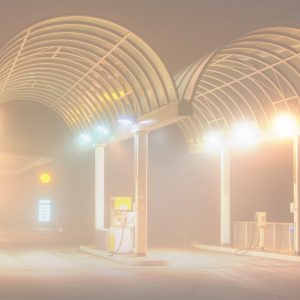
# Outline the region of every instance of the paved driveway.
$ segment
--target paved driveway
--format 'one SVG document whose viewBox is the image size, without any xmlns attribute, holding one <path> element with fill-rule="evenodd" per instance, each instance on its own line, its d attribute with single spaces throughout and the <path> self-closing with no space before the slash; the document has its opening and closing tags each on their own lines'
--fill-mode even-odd
<svg viewBox="0 0 300 300">
<path fill-rule="evenodd" d="M 88 300 L 92 299 L 103 300 L 107 299 L 134 300 L 158 299 L 171 300 L 183 299 L 181 300 L 198 299 L 208 300 L 225 299 L 232 300 L 243 299 L 252 300 L 259 299 L 263 300 L 276 299 L 300 299 L 300 263 L 296 263 L 258 258 L 203 252 L 168 250 L 161 251 L 161 256 L 170 261 L 170 265 L 161 267 L 133 267 L 122 265 L 80 252 L 75 248 L 61 248 L 35 249 L 23 247 L 7 247 L 0 250 L 0 300 L 25 299 L 31 300 L 40 299 L 66 300 L 73 299 Z"/>
</svg>

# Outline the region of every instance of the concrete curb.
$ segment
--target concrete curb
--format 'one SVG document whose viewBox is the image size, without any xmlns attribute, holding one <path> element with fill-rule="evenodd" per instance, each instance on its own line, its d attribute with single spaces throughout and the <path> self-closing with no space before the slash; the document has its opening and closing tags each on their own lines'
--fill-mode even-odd
<svg viewBox="0 0 300 300">
<path fill-rule="evenodd" d="M 114 262 L 123 264 L 131 266 L 164 266 L 168 265 L 168 262 L 164 260 L 151 257 L 138 257 L 131 255 L 115 255 L 113 256 L 106 252 L 95 249 L 93 246 L 81 246 L 80 245 L 79 250 L 83 252 L 101 257 L 101 258 L 109 260 Z"/>
<path fill-rule="evenodd" d="M 300 263 L 300 256 L 290 255 L 280 254 L 267 252 L 263 252 L 250 250 L 246 253 L 243 255 L 258 257 L 274 259 L 283 260 L 287 261 L 298 262 Z M 210 251 L 227 253 L 231 254 L 235 254 L 241 249 L 232 248 L 228 247 L 216 246 L 203 245 L 199 244 L 194 244 L 193 247 L 197 249 L 202 250 Z"/>
</svg>

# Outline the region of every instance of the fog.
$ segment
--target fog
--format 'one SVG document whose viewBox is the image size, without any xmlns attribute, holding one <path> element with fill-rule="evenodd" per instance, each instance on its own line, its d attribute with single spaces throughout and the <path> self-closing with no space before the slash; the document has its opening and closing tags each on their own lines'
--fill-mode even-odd
<svg viewBox="0 0 300 300">
<path fill-rule="evenodd" d="M 23 102 L 6 104 L 2 107 L 0 114 L 5 116 L 2 121 L 2 131 L 10 137 L 7 141 L 6 152 L 37 156 L 49 156 L 52 161 L 46 164 L 32 168 L 14 175 L 1 176 L 0 225 L 2 229 L 15 228 L 37 228 L 37 200 L 44 198 L 51 198 L 54 204 L 54 228 L 61 228 L 66 232 L 83 232 L 92 241 L 94 229 L 94 149 L 82 151 L 76 144 L 72 135 L 54 112 L 35 103 Z M 190 154 L 184 138 L 176 124 L 163 129 L 151 132 L 149 140 L 148 216 L 149 246 L 189 246 L 196 241 L 204 243 L 218 243 L 219 235 L 220 170 L 218 153 L 210 153 Z M 237 149 L 231 152 L 231 197 L 232 223 L 236 221 L 253 221 L 255 211 L 266 211 L 269 222 L 289 222 L 293 219 L 289 211 L 289 204 L 292 200 L 292 145 L 288 138 L 287 140 L 259 144 L 248 149 Z M 110 145 L 106 151 L 106 188 L 105 193 L 108 208 L 110 196 L 134 196 L 133 171 L 133 140 L 130 140 Z M 43 186 L 38 183 L 38 175 L 44 170 L 51 171 L 53 182 L 50 186 Z M 25 147 L 16 150 L 14 144 L 10 147 L 9 141 L 14 141 L 21 137 Z M 31 114 L 38 111 L 44 113 L 42 118 L 36 113 L 32 119 Z M 36 130 L 26 130 L 29 117 L 31 127 Z M 2 173 L 10 167 L 2 163 Z M 60 134 L 56 134 L 59 126 Z"/>
<path fill-rule="evenodd" d="M 139 35 L 155 49 L 173 75 L 195 60 L 217 48 L 240 33 L 262 26 L 280 25 L 299 26 L 298 1 L 249 1 L 189 1 L 187 6 L 186 1 L 100 1 L 68 1 L 1 1 L 2 8 L 0 22 L 0 41 L 2 46 L 19 31 L 41 20 L 56 16 L 78 14 L 107 18 L 128 28 Z M 90 234 L 94 229 L 94 152 L 80 149 L 63 121 L 47 107 L 25 101 L 2 104 L 0 109 L 2 165 L 1 170 L 1 227 L 36 226 L 36 203 L 40 197 L 50 196 L 55 203 L 55 215 L 57 226 L 70 230 L 79 229 Z M 151 133 L 149 144 L 149 185 L 148 189 L 149 223 L 149 245 L 188 245 L 194 241 L 216 243 L 219 238 L 219 207 L 220 195 L 219 156 L 215 153 L 189 154 L 185 139 L 177 126 L 173 125 Z M 253 220 L 255 211 L 262 210 L 267 212 L 268 220 L 276 222 L 290 222 L 292 217 L 288 209 L 292 196 L 292 164 L 291 145 L 288 141 L 282 142 L 264 143 L 252 149 L 231 152 L 231 221 Z M 106 199 L 118 195 L 134 195 L 133 175 L 133 140 L 108 146 L 106 153 Z M 48 188 L 37 185 L 37 176 L 43 170 L 50 170 L 53 174 L 53 184 Z M 35 167 L 38 157 L 41 163 L 49 161 L 46 165 Z"/>
<path fill-rule="evenodd" d="M 238 50 L 246 39 L 224 50 L 214 65 L 217 74 L 219 64 L 240 74 L 238 65 L 244 66 L 251 83 L 236 82 L 230 73 L 204 81 L 214 73 L 203 74 L 203 85 L 194 90 L 193 105 L 199 112 L 194 118 L 205 118 L 204 123 L 191 123 L 185 137 L 177 123 L 149 132 L 147 183 L 147 212 L 142 206 L 145 198 L 145 168 L 139 168 L 140 185 L 135 187 L 134 138 L 106 144 L 104 168 L 104 205 L 96 182 L 103 183 L 101 171 L 95 177 L 95 163 L 102 163 L 102 150 L 95 152 L 96 145 L 103 136 L 95 138 L 96 130 L 111 133 L 104 125 L 115 123 L 130 108 L 137 119 L 136 109 L 157 115 L 155 109 L 176 100 L 171 78 L 194 62 L 218 49 L 234 38 L 258 28 L 273 26 L 300 27 L 300 0 L 93 0 L 0 0 L 0 48 L 24 29 L 30 28 L 8 47 L 8 52 L 1 52 L 0 89 L 0 299 L 148 299 L 252 299 L 299 299 L 299 246 L 299 230 L 293 231 L 290 204 L 293 200 L 293 145 L 290 137 L 263 141 L 249 147 L 230 148 L 230 210 L 231 240 L 227 234 L 226 223 L 221 237 L 221 156 L 219 151 L 192 153 L 188 144 L 198 143 L 203 137 L 197 134 L 207 125 L 223 123 L 226 130 L 230 128 L 228 120 L 235 121 L 249 109 L 258 122 L 248 96 L 253 93 L 262 112 L 273 112 L 263 117 L 262 128 L 285 104 L 294 113 L 298 113 L 296 77 L 284 79 L 286 70 L 297 68 L 296 58 L 299 47 L 291 31 L 271 30 L 261 53 L 257 57 L 248 49 L 260 48 L 260 37 L 243 52 Z M 87 16 L 110 21 L 137 35 L 153 49 L 157 57 L 132 34 L 119 33 L 117 27 L 88 23 L 82 18 L 66 20 L 67 28 L 52 22 L 54 30 L 59 29 L 60 35 L 39 25 L 30 31 L 32 25 L 45 20 L 65 16 Z M 126 210 L 126 202 L 113 211 L 111 197 L 139 198 L 139 214 L 147 213 L 147 226 L 143 226 L 143 217 L 137 219 L 140 226 L 136 226 L 136 214 Z M 266 212 L 267 222 L 286 223 L 240 226 L 242 244 L 234 243 L 234 223 L 239 222 L 254 222 L 255 212 Z M 278 89 L 277 99 L 263 97 L 275 93 L 264 77 Z M 258 63 L 269 66 L 270 75 L 265 76 Z M 207 106 L 195 99 L 202 90 Z M 206 92 L 213 92 L 212 106 L 205 96 Z M 103 205 L 105 209 L 105 229 L 101 223 Z M 252 88 L 262 76 L 260 89 Z M 266 55 L 270 45 L 275 46 L 270 56 Z M 49 183 L 41 182 L 42 172 L 48 179 Z M 236 84 L 248 92 L 239 94 Z M 78 134 L 85 139 L 86 145 L 80 144 Z M 257 255 L 262 257 L 246 257 L 249 251 Z M 245 103 L 240 106 L 236 103 L 239 96 Z M 147 152 L 140 151 L 142 164 Z M 138 148 L 143 150 L 143 133 Z M 251 65 L 251 55 L 259 62 Z M 275 57 L 284 59 L 271 65 Z M 50 109 L 52 105 L 65 119 Z M 88 127 L 90 131 L 82 132 L 76 130 Z M 226 65 L 232 56 L 238 59 Z M 227 76 L 234 80 L 227 86 Z M 222 89 L 214 95 L 214 87 Z M 251 71 L 259 75 L 251 78 Z M 129 251 L 121 251 L 124 244 Z M 95 212 L 99 222 L 95 225 Z M 290 66 L 281 69 L 280 64 Z M 203 249 L 199 244 L 209 246 Z M 157 58 L 165 65 L 164 69 Z"/>
</svg>

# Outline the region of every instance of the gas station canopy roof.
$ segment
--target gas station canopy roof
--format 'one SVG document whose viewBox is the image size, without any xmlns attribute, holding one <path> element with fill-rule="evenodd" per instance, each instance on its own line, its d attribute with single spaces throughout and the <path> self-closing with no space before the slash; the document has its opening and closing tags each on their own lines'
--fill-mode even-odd
<svg viewBox="0 0 300 300">
<path fill-rule="evenodd" d="M 237 122 L 253 122 L 262 129 L 269 128 L 271 120 L 278 112 L 290 113 L 299 119 L 300 89 L 300 28 L 274 27 L 256 30 L 238 37 L 216 51 L 192 64 L 177 75 L 176 80 L 180 98 L 193 102 L 194 116 L 179 122 L 179 124 L 190 144 L 196 144 L 200 142 L 204 134 L 210 131 L 225 133 Z"/>
<path fill-rule="evenodd" d="M 114 128 L 118 119 L 125 115 L 132 115 L 138 117 L 156 110 L 166 105 L 177 101 L 177 90 L 166 68 L 159 58 L 149 46 L 133 33 L 116 24 L 100 19 L 76 16 L 51 19 L 34 25 L 21 32 L 7 43 L 0 52 L 0 102 L 23 100 L 35 101 L 48 106 L 59 114 L 73 131 L 77 132 L 90 129 L 96 125 L 104 125 Z"/>
<path fill-rule="evenodd" d="M 163 63 L 151 48 L 137 36 L 119 25 L 100 19 L 88 17 L 72 16 L 47 20 L 34 25 L 21 32 L 7 43 L 0 51 L 0 102 L 23 100 L 35 101 L 44 104 L 57 112 L 74 132 L 90 131 L 96 124 L 116 128 L 118 119 L 129 115 L 142 120 L 143 116 L 156 115 L 164 108 L 183 100 L 193 103 L 193 116 L 177 120 L 189 144 L 193 145 L 200 142 L 204 134 L 210 131 L 225 133 L 237 122 L 252 122 L 262 129 L 269 128 L 273 116 L 279 112 L 289 112 L 299 118 L 300 72 L 300 28 L 275 27 L 256 30 L 240 36 L 207 56 L 195 62 L 177 75 L 175 79 L 177 88 Z"/>
</svg>

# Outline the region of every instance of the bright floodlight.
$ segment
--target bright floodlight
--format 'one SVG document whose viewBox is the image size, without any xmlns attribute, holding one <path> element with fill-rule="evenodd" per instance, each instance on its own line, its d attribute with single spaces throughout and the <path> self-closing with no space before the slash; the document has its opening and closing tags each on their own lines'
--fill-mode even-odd
<svg viewBox="0 0 300 300">
<path fill-rule="evenodd" d="M 255 124 L 246 122 L 242 122 L 235 125 L 233 129 L 232 142 L 233 146 L 243 147 L 255 144 L 259 140 L 260 136 L 260 132 Z"/>
<path fill-rule="evenodd" d="M 287 137 L 292 136 L 297 134 L 297 121 L 294 116 L 293 116 L 289 114 L 282 114 L 276 116 L 273 121 L 273 132 L 276 136 L 283 137 Z"/>
<path fill-rule="evenodd" d="M 105 135 L 109 135 L 109 130 L 106 128 L 102 126 L 98 126 L 97 129 L 99 133 Z"/>
<path fill-rule="evenodd" d="M 92 137 L 89 135 L 85 133 L 84 133 L 80 135 L 80 140 L 85 143 L 87 144 L 92 142 Z"/>
<path fill-rule="evenodd" d="M 144 120 L 137 122 L 139 123 L 131 124 L 133 125 L 131 129 L 132 134 L 133 133 L 136 133 L 137 131 L 143 129 L 141 128 L 146 128 L 154 124 L 155 122 L 155 121 L 151 119 L 146 119 L 148 120 Z"/>
<path fill-rule="evenodd" d="M 149 126 L 154 124 L 155 122 L 155 121 L 151 119 L 147 119 L 145 120 L 139 121 L 138 124 L 142 126 Z"/>
<path fill-rule="evenodd" d="M 204 149 L 207 150 L 217 150 L 221 148 L 222 146 L 222 136 L 217 132 L 212 132 L 203 137 L 205 138 L 203 139 L 204 145 Z"/>
<path fill-rule="evenodd" d="M 128 118 L 121 118 L 123 119 L 119 119 L 118 122 L 120 125 L 125 126 L 129 126 L 133 124 L 134 122 L 132 119 Z"/>
</svg>

